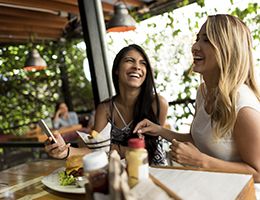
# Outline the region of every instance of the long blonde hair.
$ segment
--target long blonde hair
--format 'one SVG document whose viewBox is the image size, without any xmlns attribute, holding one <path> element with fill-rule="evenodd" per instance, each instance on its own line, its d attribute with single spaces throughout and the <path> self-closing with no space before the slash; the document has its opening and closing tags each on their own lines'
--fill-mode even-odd
<svg viewBox="0 0 260 200">
<path fill-rule="evenodd" d="M 222 14 L 220 15 L 209 16 L 206 23 L 206 31 L 208 38 L 215 50 L 220 73 L 219 78 L 213 111 L 211 115 L 212 122 L 214 125 L 214 129 L 216 138 L 220 138 L 224 137 L 228 134 L 232 133 L 236 120 L 237 115 L 235 106 L 237 101 L 238 95 L 237 96 L 238 89 L 243 83 L 249 86 L 259 100 L 260 100 L 260 94 L 254 75 L 254 66 L 252 52 L 252 44 L 250 32 L 249 28 L 238 18 L 230 15 Z"/>
</svg>

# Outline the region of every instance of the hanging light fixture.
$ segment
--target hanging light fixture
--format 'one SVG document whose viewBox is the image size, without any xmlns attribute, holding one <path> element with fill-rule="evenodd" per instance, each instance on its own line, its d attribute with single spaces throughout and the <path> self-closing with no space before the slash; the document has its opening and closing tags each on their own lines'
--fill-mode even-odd
<svg viewBox="0 0 260 200">
<path fill-rule="evenodd" d="M 114 15 L 110 21 L 108 22 L 107 31 L 108 32 L 122 32 L 134 30 L 137 28 L 135 26 L 136 22 L 129 13 L 127 8 L 125 4 L 121 2 L 118 2 L 114 7 Z"/>
<path fill-rule="evenodd" d="M 28 55 L 27 59 L 25 63 L 24 70 L 27 71 L 37 71 L 46 69 L 47 65 L 45 61 L 40 55 L 37 49 L 31 49 L 33 50 L 29 52 Z"/>
</svg>

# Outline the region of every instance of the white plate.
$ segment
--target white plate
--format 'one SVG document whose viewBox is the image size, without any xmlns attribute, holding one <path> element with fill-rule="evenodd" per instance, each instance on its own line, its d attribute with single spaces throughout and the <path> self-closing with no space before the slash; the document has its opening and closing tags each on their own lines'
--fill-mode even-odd
<svg viewBox="0 0 260 200">
<path fill-rule="evenodd" d="M 85 188 L 82 188 L 76 187 L 76 185 L 61 186 L 59 182 L 59 178 L 58 174 L 60 171 L 64 171 L 66 169 L 63 167 L 54 171 L 50 174 L 42 179 L 42 183 L 47 187 L 56 191 L 60 192 L 69 193 L 84 194 L 85 192 Z"/>
</svg>

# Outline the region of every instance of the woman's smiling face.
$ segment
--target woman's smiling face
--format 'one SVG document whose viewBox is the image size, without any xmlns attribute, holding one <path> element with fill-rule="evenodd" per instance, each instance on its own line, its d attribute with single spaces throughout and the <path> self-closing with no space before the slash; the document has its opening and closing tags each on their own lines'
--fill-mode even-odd
<svg viewBox="0 0 260 200">
<path fill-rule="evenodd" d="M 147 64 L 143 57 L 138 51 L 134 50 L 129 50 L 131 51 L 128 51 L 122 59 L 121 59 L 118 71 L 117 71 L 119 79 L 119 83 L 125 85 L 132 87 L 135 87 L 140 88 L 143 83 L 146 77 L 147 70 L 146 68 Z"/>
<path fill-rule="evenodd" d="M 199 32 L 197 35 L 196 41 L 193 45 L 192 47 L 193 63 L 193 71 L 199 73 L 204 76 L 202 77 L 206 76 L 213 77 L 219 74 L 219 70 L 216 58 L 216 54 L 213 46 L 210 42 L 207 35 L 206 30 L 206 23 L 204 23 Z"/>
</svg>

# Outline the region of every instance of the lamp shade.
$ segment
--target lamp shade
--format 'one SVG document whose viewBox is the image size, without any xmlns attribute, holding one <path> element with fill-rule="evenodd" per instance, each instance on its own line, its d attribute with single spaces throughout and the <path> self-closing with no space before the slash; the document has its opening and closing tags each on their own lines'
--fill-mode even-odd
<svg viewBox="0 0 260 200">
<path fill-rule="evenodd" d="M 107 32 L 122 32 L 134 30 L 136 29 L 135 25 L 136 23 L 135 21 L 129 13 L 127 8 L 126 5 L 120 2 L 118 2 L 114 7 L 114 15 L 110 21 L 108 23 L 107 28 Z"/>
<path fill-rule="evenodd" d="M 37 50 L 38 49 L 34 49 L 28 53 L 28 55 L 27 59 L 25 63 L 24 70 L 27 71 L 36 71 L 45 69 L 47 66 L 47 65 L 44 59 L 42 58 Z"/>
</svg>

